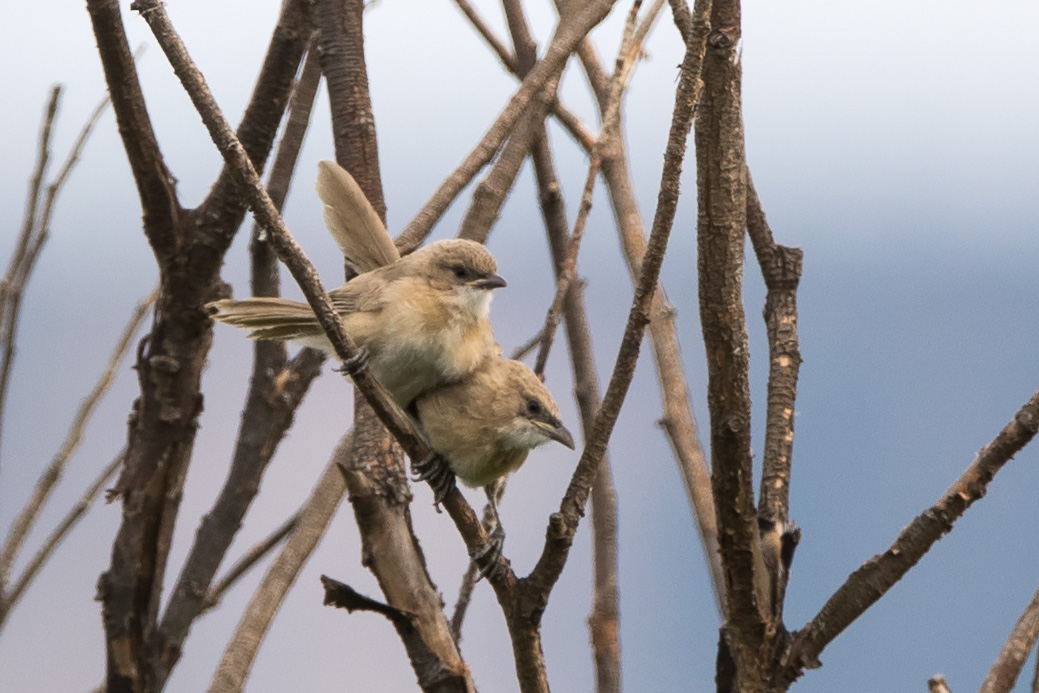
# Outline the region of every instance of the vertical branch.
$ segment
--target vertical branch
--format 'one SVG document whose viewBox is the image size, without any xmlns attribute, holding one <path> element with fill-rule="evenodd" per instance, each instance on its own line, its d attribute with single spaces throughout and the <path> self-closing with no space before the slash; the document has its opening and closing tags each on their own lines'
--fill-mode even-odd
<svg viewBox="0 0 1039 693">
<path fill-rule="evenodd" d="M 726 647 L 736 670 L 732 690 L 755 691 L 763 689 L 761 659 L 766 638 L 765 623 L 768 596 L 752 484 L 748 344 L 742 294 L 742 282 L 746 217 L 746 181 L 740 94 L 741 70 L 737 55 L 741 30 L 739 0 L 719 0 L 713 4 L 708 49 L 704 62 L 704 99 L 695 126 L 698 175 L 698 268 L 700 313 L 707 360 L 712 479 L 725 583 L 725 620 L 721 646 Z"/>
<path fill-rule="evenodd" d="M 160 688 L 178 661 L 193 622 L 206 608 L 211 583 L 259 488 L 266 469 L 312 382 L 320 373 L 323 355 L 307 349 L 287 366 L 284 343 L 259 341 L 254 344 L 253 370 L 234 453 L 226 481 L 212 508 L 202 519 L 163 616 L 155 641 L 156 675 Z M 278 149 L 267 186 L 278 210 L 283 206 L 307 126 L 321 73 L 316 58 L 310 52 L 294 93 L 284 135 Z M 257 295 L 277 295 L 277 258 L 257 227 L 253 231 L 251 246 L 251 271 L 253 288 Z"/>
<path fill-rule="evenodd" d="M 649 311 L 674 218 L 679 194 L 681 168 L 694 111 L 702 93 L 700 75 L 707 35 L 706 13 L 709 9 L 709 1 L 700 3 L 706 8 L 701 19 L 696 41 L 688 45 L 681 67 L 672 122 L 666 149 L 656 212 L 630 311 L 613 372 L 592 430 L 559 510 L 550 520 L 545 545 L 537 565 L 525 583 L 537 594 L 545 598 L 559 577 L 602 459 L 606 446 L 633 375 L 643 332 L 649 320 Z"/>
<path fill-rule="evenodd" d="M 769 345 L 769 370 L 763 467 L 758 510 L 763 556 L 769 584 L 772 627 L 782 627 L 782 614 L 793 548 L 801 534 L 788 535 L 789 493 L 794 435 L 794 417 L 797 382 L 801 361 L 797 329 L 797 289 L 801 275 L 803 252 L 799 249 L 776 244 L 748 171 L 746 175 L 747 228 L 767 289 L 764 315 Z M 785 557 L 783 543 L 792 541 Z"/>
<path fill-rule="evenodd" d="M 798 344 L 796 291 L 801 274 L 803 251 L 780 245 L 775 242 L 748 172 L 747 177 L 747 229 L 768 290 L 764 312 L 769 342 L 770 366 L 766 428 L 759 511 L 759 515 L 780 525 L 785 524 L 788 518 L 789 484 L 793 442 L 796 387 L 801 358 Z"/>
<path fill-rule="evenodd" d="M 319 32 L 319 55 L 328 90 L 337 163 L 350 172 L 381 219 L 385 222 L 386 208 L 382 188 L 374 117 L 372 113 L 363 39 L 363 3 L 353 0 L 317 0 Z"/>
<path fill-rule="evenodd" d="M 211 322 L 202 307 L 211 294 L 225 252 L 246 210 L 240 189 L 230 182 L 227 166 L 204 203 L 192 213 L 184 213 L 176 199 L 172 181 L 157 146 L 128 49 L 117 2 L 110 0 L 89 0 L 88 5 L 113 104 L 142 203 L 145 231 L 159 264 L 161 291 L 152 331 L 139 350 L 137 368 L 141 394 L 130 417 L 126 461 L 115 491 L 123 500 L 123 518 L 113 546 L 111 563 L 98 585 L 106 637 L 108 690 L 153 690 L 161 675 L 154 657 L 153 642 L 167 559 L 202 403 L 199 381 L 211 340 Z M 240 128 L 245 155 L 261 166 L 272 145 L 307 38 L 295 31 L 306 22 L 300 11 L 301 0 L 291 0 L 285 4 Z M 201 75 L 186 62 L 168 54 L 179 78 L 204 85 Z M 151 26 L 164 15 L 151 2 L 134 4 Z"/>
</svg>

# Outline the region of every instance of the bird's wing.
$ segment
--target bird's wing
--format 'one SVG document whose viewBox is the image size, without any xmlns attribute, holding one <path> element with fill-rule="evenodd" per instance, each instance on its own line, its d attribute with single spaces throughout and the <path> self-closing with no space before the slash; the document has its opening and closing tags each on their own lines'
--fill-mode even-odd
<svg viewBox="0 0 1039 693">
<path fill-rule="evenodd" d="M 379 217 L 352 176 L 335 162 L 321 161 L 318 166 L 316 189 L 324 205 L 323 216 L 329 230 L 349 263 L 355 267 L 360 274 L 394 263 L 400 259 L 400 255 Z"/>
</svg>

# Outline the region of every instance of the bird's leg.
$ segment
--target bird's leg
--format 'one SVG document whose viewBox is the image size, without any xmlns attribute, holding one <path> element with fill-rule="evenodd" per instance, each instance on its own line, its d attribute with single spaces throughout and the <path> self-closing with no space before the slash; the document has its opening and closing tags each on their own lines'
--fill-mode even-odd
<svg viewBox="0 0 1039 693">
<path fill-rule="evenodd" d="M 438 453 L 432 452 L 424 460 L 412 463 L 413 481 L 428 481 L 434 492 L 434 505 L 438 512 L 441 512 L 440 505 L 455 484 L 455 474 L 450 468 L 445 458 Z"/>
<path fill-rule="evenodd" d="M 487 578 L 497 573 L 502 567 L 500 562 L 505 535 L 497 505 L 498 482 L 493 482 L 484 487 L 488 500 L 488 504 L 494 520 L 494 527 L 490 530 L 487 544 L 478 551 L 473 557 L 479 568 L 481 578 Z"/>
<path fill-rule="evenodd" d="M 362 346 L 358 348 L 354 356 L 350 358 L 343 360 L 338 368 L 333 368 L 334 371 L 343 373 L 352 378 L 355 376 L 368 369 L 370 355 L 368 349 Z"/>
</svg>

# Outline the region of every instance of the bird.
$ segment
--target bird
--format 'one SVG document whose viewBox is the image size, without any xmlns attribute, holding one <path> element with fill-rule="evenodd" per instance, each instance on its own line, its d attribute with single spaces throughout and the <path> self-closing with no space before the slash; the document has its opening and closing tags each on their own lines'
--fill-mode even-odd
<svg viewBox="0 0 1039 693">
<path fill-rule="evenodd" d="M 347 332 L 367 356 L 367 367 L 406 411 L 417 396 L 428 389 L 459 380 L 486 360 L 500 353 L 488 318 L 493 290 L 508 285 L 498 273 L 495 259 L 482 244 L 462 239 L 439 240 L 400 258 L 381 221 L 349 174 L 331 162 L 321 162 L 317 184 L 332 235 L 361 274 L 328 293 L 333 306 L 342 318 Z M 261 340 L 288 340 L 335 354 L 311 307 L 304 303 L 276 297 L 255 297 L 242 300 L 224 299 L 206 304 L 213 319 L 252 331 L 249 336 Z M 357 229 L 359 241 L 348 240 L 351 229 Z"/>
<path fill-rule="evenodd" d="M 531 450 L 554 440 L 571 449 L 575 447 L 573 436 L 563 424 L 555 400 L 535 372 L 520 361 L 502 358 L 500 354 L 488 359 L 459 381 L 430 390 L 416 399 L 414 408 L 419 423 L 433 452 L 427 459 L 411 464 L 415 480 L 429 482 L 434 491 L 434 503 L 438 505 L 450 491 L 456 478 L 469 488 L 483 487 L 495 522 L 489 543 L 475 558 L 484 565 L 480 570 L 484 574 L 495 566 L 504 541 L 504 532 L 497 506 L 497 483 L 521 467 Z"/>
</svg>

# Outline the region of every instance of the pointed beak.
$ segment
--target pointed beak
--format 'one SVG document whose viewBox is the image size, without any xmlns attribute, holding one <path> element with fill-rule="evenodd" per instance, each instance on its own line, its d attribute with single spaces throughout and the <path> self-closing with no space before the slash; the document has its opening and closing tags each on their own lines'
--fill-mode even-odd
<svg viewBox="0 0 1039 693">
<path fill-rule="evenodd" d="M 470 286 L 479 289 L 485 289 L 489 290 L 497 288 L 502 288 L 508 285 L 504 278 L 495 273 L 492 273 L 488 275 L 472 281 L 467 284 Z"/>
<path fill-rule="evenodd" d="M 550 424 L 543 425 L 543 429 L 548 437 L 564 445 L 571 450 L 575 449 L 575 443 L 572 435 L 564 425 L 560 424 L 554 426 Z"/>
</svg>

